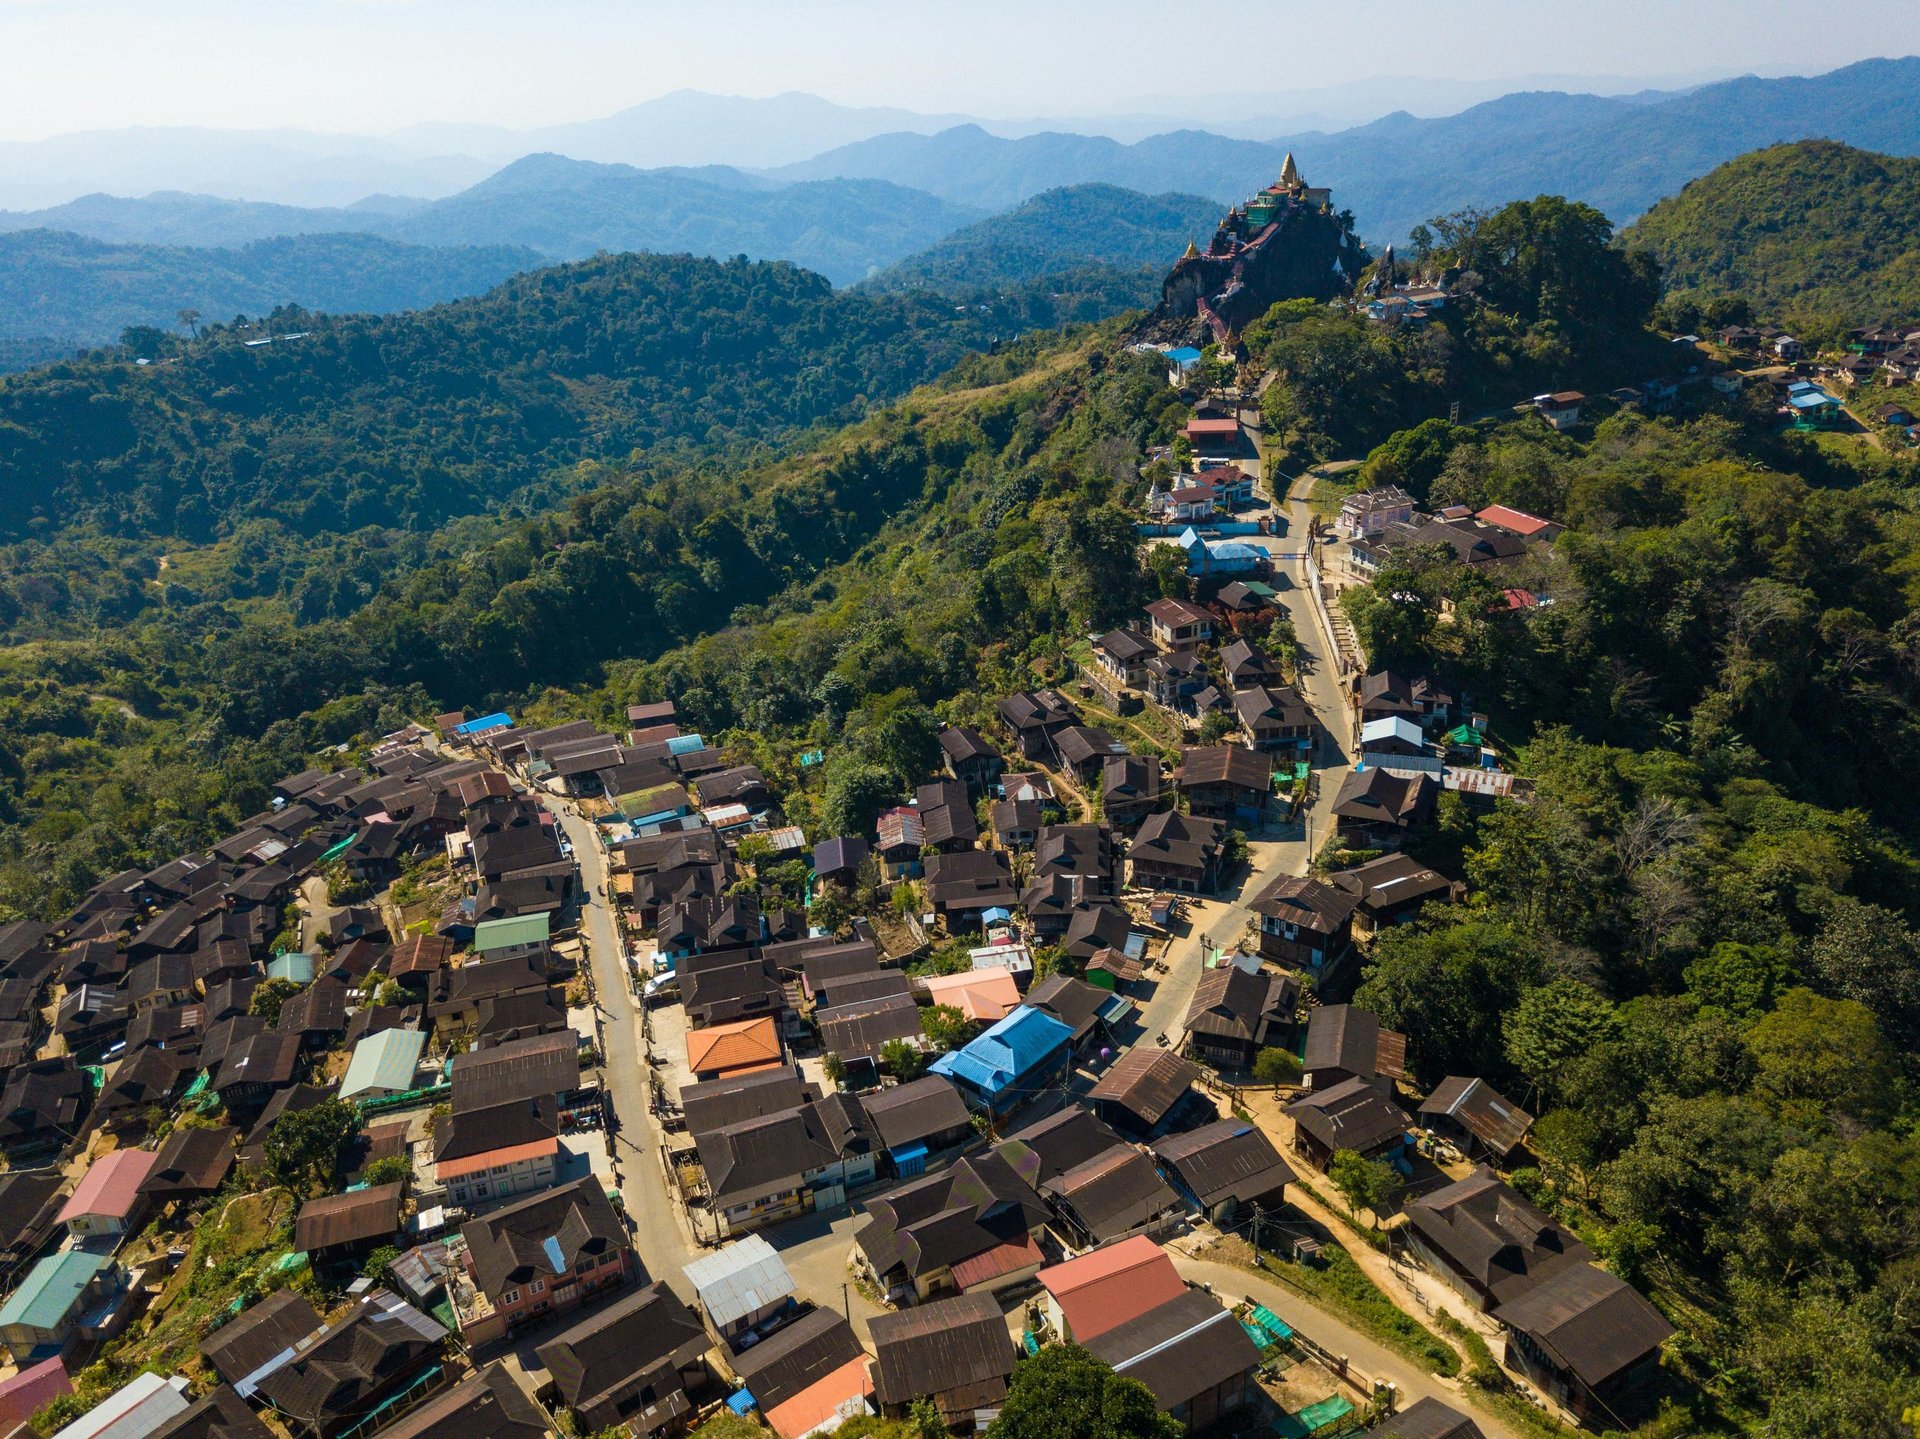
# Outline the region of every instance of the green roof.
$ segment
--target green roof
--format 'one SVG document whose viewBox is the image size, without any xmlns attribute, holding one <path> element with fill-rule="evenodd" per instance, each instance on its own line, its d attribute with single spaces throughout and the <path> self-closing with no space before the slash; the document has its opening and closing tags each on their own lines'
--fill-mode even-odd
<svg viewBox="0 0 1920 1439">
<path fill-rule="evenodd" d="M 288 979 L 297 984 L 312 983 L 316 970 L 314 957 L 309 953 L 289 952 L 276 955 L 265 967 L 268 978 Z"/>
<path fill-rule="evenodd" d="M 550 938 L 550 914 L 543 912 L 522 916 L 482 921 L 475 926 L 473 948 L 481 953 L 527 944 L 545 944 Z"/>
<path fill-rule="evenodd" d="M 19 1325 L 47 1331 L 56 1331 L 70 1315 L 97 1275 L 113 1263 L 111 1256 L 71 1249 L 39 1261 L 0 1310 L 0 1327 Z"/>
<path fill-rule="evenodd" d="M 413 1087 L 414 1076 L 425 1041 L 425 1035 L 417 1030 L 389 1029 L 364 1038 L 355 1046 L 339 1092 L 339 1098 L 350 1099 L 362 1094 L 406 1091 Z"/>
<path fill-rule="evenodd" d="M 348 834 L 319 856 L 319 863 L 327 863 L 343 854 L 352 847 L 358 837 L 357 832 Z"/>
</svg>

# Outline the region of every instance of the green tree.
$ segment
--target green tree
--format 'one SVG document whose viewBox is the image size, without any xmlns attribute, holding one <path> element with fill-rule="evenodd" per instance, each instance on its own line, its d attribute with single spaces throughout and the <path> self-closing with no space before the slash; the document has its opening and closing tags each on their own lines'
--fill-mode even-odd
<svg viewBox="0 0 1920 1439">
<path fill-rule="evenodd" d="M 300 992 L 301 986 L 293 981 L 285 978 L 268 978 L 258 985 L 249 1002 L 249 1014 L 266 1020 L 270 1025 L 277 1022 L 284 1000 Z"/>
<path fill-rule="evenodd" d="M 1215 708 L 1203 715 L 1200 723 L 1198 743 L 1203 746 L 1217 745 L 1233 733 L 1237 727 L 1237 717 L 1231 712 Z"/>
<path fill-rule="evenodd" d="M 1686 967 L 1684 974 L 1685 988 L 1705 1005 L 1711 1005 L 1739 1019 L 1748 1020 L 1773 1008 L 1776 994 L 1788 986 L 1792 973 L 1791 965 L 1779 951 L 1770 946 L 1722 941 Z"/>
<path fill-rule="evenodd" d="M 831 836 L 863 836 L 871 830 L 875 815 L 895 800 L 899 792 L 899 783 L 893 771 L 878 764 L 840 761 L 830 764 L 820 806 L 822 826 Z"/>
<path fill-rule="evenodd" d="M 844 1061 L 837 1052 L 829 1051 L 824 1054 L 822 1064 L 823 1073 L 828 1082 L 837 1089 L 844 1081 L 846 1069 Z"/>
<path fill-rule="evenodd" d="M 399 1257 L 399 1251 L 394 1245 L 381 1245 L 372 1250 L 367 1256 L 362 1267 L 362 1276 L 383 1283 L 389 1279 L 392 1265 Z"/>
<path fill-rule="evenodd" d="M 1302 1074 L 1301 1061 L 1291 1051 L 1281 1048 L 1268 1046 L 1261 1049 L 1255 1057 L 1252 1070 L 1254 1078 L 1262 1084 L 1280 1085 L 1296 1083 Z"/>
<path fill-rule="evenodd" d="M 1350 1216 L 1356 1216 L 1360 1209 L 1376 1212 L 1386 1205 L 1399 1190 L 1400 1179 L 1396 1171 L 1384 1161 L 1368 1159 L 1353 1150 L 1337 1150 L 1333 1156 L 1328 1172 L 1330 1180 L 1346 1201 Z"/>
<path fill-rule="evenodd" d="M 951 1005 L 936 1004 L 920 1008 L 919 1016 L 923 1035 L 942 1051 L 950 1051 L 965 1045 L 974 1035 L 979 1026 L 972 1020 L 968 1019 L 960 1009 Z"/>
<path fill-rule="evenodd" d="M 1612 1036 L 1615 1031 L 1613 1007 L 1602 995 L 1575 980 L 1556 980 L 1527 991 L 1505 1023 L 1504 1049 L 1509 1062 L 1544 1095 L 1552 1096 L 1563 1068 Z"/>
<path fill-rule="evenodd" d="M 330 1181 L 337 1170 L 342 1150 L 359 1131 L 359 1115 L 354 1106 L 337 1098 L 330 1098 L 303 1110 L 290 1110 L 280 1115 L 269 1129 L 264 1146 L 266 1171 L 275 1184 L 299 1198 Z"/>
<path fill-rule="evenodd" d="M 1757 1021 L 1748 1033 L 1748 1045 L 1759 1068 L 1755 1087 L 1776 1099 L 1873 1123 L 1885 1121 L 1894 1106 L 1898 1082 L 1898 1059 L 1882 1036 L 1870 1010 L 1853 1000 L 1829 1000 L 1801 987 L 1785 991 L 1774 1010 Z"/>
<path fill-rule="evenodd" d="M 1516 1006 L 1525 988 L 1539 979 L 1540 947 L 1494 913 L 1428 910 L 1426 924 L 1388 928 L 1376 938 L 1372 967 L 1353 998 L 1385 1024 L 1408 1035 L 1409 1057 L 1415 1077 L 1428 1088 L 1448 1075 L 1496 1075 L 1503 1066 L 1502 1017 Z"/>
<path fill-rule="evenodd" d="M 412 1177 L 412 1167 L 407 1157 L 392 1154 L 367 1165 L 361 1177 L 370 1185 L 377 1185 L 406 1182 Z"/>
<path fill-rule="evenodd" d="M 902 1082 L 908 1082 L 920 1076 L 927 1064 L 927 1057 L 921 1050 L 901 1039 L 891 1039 L 884 1043 L 881 1050 L 880 1059 L 884 1068 Z"/>
<path fill-rule="evenodd" d="M 1175 1420 L 1159 1412 L 1151 1391 L 1138 1381 L 1115 1375 L 1112 1368 L 1075 1344 L 1051 1345 L 1017 1363 L 1001 1410 L 987 1430 L 988 1439 L 1175 1439 L 1185 1431 Z"/>
</svg>

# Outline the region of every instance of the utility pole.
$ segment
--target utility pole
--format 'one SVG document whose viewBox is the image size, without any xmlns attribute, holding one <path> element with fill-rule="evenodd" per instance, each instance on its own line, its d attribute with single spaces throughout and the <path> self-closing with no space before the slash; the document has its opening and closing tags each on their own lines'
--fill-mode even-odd
<svg viewBox="0 0 1920 1439">
<path fill-rule="evenodd" d="M 1253 1214 L 1252 1226 L 1253 1230 L 1254 1261 L 1256 1268 L 1264 1268 L 1264 1261 L 1260 1243 L 1260 1231 L 1263 1211 L 1257 1203 L 1252 1206 Z"/>
<path fill-rule="evenodd" d="M 843 1282 L 843 1316 L 850 1325 L 850 1305 L 849 1286 L 848 1282 Z"/>
</svg>

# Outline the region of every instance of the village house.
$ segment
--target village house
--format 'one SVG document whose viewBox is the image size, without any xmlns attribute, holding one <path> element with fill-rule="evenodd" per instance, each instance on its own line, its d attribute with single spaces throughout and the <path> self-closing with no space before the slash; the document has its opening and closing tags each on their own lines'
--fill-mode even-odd
<svg viewBox="0 0 1920 1439">
<path fill-rule="evenodd" d="M 1319 973 L 1343 954 L 1349 943 L 1356 897 L 1339 887 L 1309 876 L 1283 875 L 1271 882 L 1250 902 L 1258 922 L 1261 956 L 1296 970 Z"/>
<path fill-rule="evenodd" d="M 1140 1381 L 1153 1393 L 1158 1408 L 1191 1431 L 1201 1431 L 1242 1409 L 1255 1389 L 1251 1380 L 1262 1359 L 1242 1324 L 1212 1293 L 1190 1288 L 1176 1298 L 1104 1331 L 1086 1347 L 1121 1376 Z"/>
<path fill-rule="evenodd" d="M 555 1181 L 559 1159 L 559 1124 L 556 1100 L 549 1096 L 459 1111 L 441 1120 L 434 1133 L 434 1179 L 445 1189 L 447 1203 L 463 1207 L 547 1188 Z"/>
<path fill-rule="evenodd" d="M 1297 1177 L 1259 1126 L 1238 1118 L 1226 1118 L 1190 1131 L 1165 1136 L 1151 1144 L 1164 1176 L 1198 1215 L 1219 1226 L 1231 1226 L 1244 1213 L 1274 1213 L 1285 1204 L 1285 1186 Z"/>
<path fill-rule="evenodd" d="M 1138 1044 L 1119 1055 L 1087 1094 L 1087 1100 L 1101 1119 L 1119 1132 L 1143 1140 L 1153 1136 L 1188 1098 L 1199 1070 L 1194 1064 L 1171 1051 Z"/>
<path fill-rule="evenodd" d="M 1570 1231 L 1554 1221 L 1483 1166 L 1467 1178 L 1406 1200 L 1407 1244 L 1423 1263 L 1479 1309 L 1488 1312 L 1518 1297 L 1561 1268 L 1590 1261 L 1592 1252 Z"/>
<path fill-rule="evenodd" d="M 557 1439 L 557 1434 L 545 1411 L 531 1399 L 504 1364 L 497 1362 L 481 1367 L 456 1384 L 425 1400 L 380 1431 L 384 1439 Z M 156 1435 L 153 1439 L 245 1439 L 219 1430 L 205 1435 Z"/>
<path fill-rule="evenodd" d="M 1197 817 L 1257 824 L 1263 820 L 1272 785 L 1271 762 L 1239 746 L 1185 747 L 1181 766 L 1173 777 L 1181 792 L 1187 797 L 1190 813 Z"/>
<path fill-rule="evenodd" d="M 939 1056 L 930 1067 L 931 1072 L 951 1080 L 971 1107 L 995 1116 L 1012 1110 L 1031 1097 L 1036 1087 L 1046 1084 L 1067 1061 L 1072 1052 L 1073 1028 L 1042 1011 L 1022 1005 L 958 1050 Z"/>
<path fill-rule="evenodd" d="M 1359 1078 L 1391 1097 L 1395 1081 L 1405 1077 L 1406 1035 L 1383 1028 L 1374 1014 L 1357 1006 L 1339 1004 L 1317 1006 L 1309 1016 L 1302 1060 L 1303 1081 L 1311 1089 L 1330 1087 L 1350 1078 Z"/>
<path fill-rule="evenodd" d="M 882 880 L 889 883 L 920 876 L 923 872 L 922 850 L 926 841 L 924 821 L 919 812 L 911 807 L 900 806 L 882 812 L 876 818 L 876 837 L 873 850 Z"/>
<path fill-rule="evenodd" d="M 875 1316 L 869 1329 L 875 1355 L 870 1362 L 874 1397 L 883 1417 L 904 1419 L 918 1399 L 930 1398 L 949 1431 L 966 1434 L 976 1433 L 982 1413 L 997 1412 L 1018 1355 L 998 1303 L 991 1294 L 982 1292 L 946 1298 L 898 1312 Z"/>
<path fill-rule="evenodd" d="M 997 711 L 1003 729 L 1025 759 L 1038 760 L 1051 754 L 1051 736 L 1060 729 L 1078 722 L 1076 714 L 1064 698 L 1052 690 L 1015 693 L 999 701 Z"/>
<path fill-rule="evenodd" d="M 322 1195 L 305 1201 L 298 1213 L 294 1228 L 295 1249 L 308 1254 L 316 1267 L 332 1263 L 358 1262 L 379 1245 L 392 1243 L 400 1227 L 400 1205 L 405 1184 L 397 1182 L 334 1194 Z"/>
<path fill-rule="evenodd" d="M 1375 1086 L 1362 1078 L 1351 1078 L 1323 1089 L 1316 1089 L 1287 1106 L 1286 1112 L 1295 1123 L 1294 1149 L 1318 1169 L 1327 1171 L 1337 1151 L 1351 1150 L 1365 1158 L 1396 1159 L 1406 1147 L 1407 1116 Z"/>
<path fill-rule="evenodd" d="M 1389 485 L 1352 493 L 1343 498 L 1340 511 L 1335 523 L 1336 533 L 1348 539 L 1375 535 L 1386 529 L 1389 525 L 1410 523 L 1416 507 L 1412 496 L 1398 486 Z"/>
<path fill-rule="evenodd" d="M 1333 808 L 1338 833 L 1343 841 L 1356 848 L 1398 849 L 1412 834 L 1430 823 L 1437 804 L 1439 785 L 1431 775 L 1398 776 L 1381 767 L 1350 770 L 1343 780 Z"/>
<path fill-rule="evenodd" d="M 975 729 L 965 726 L 946 726 L 938 735 L 944 763 L 949 775 L 964 786 L 971 801 L 991 794 L 1004 769 L 1004 760 Z"/>
<path fill-rule="evenodd" d="M 1208 611 L 1186 601 L 1161 597 L 1146 606 L 1152 640 L 1164 653 L 1190 651 L 1211 641 L 1213 617 Z"/>
<path fill-rule="evenodd" d="M 1508 506 L 1495 504 L 1482 509 L 1473 517 L 1481 523 L 1502 530 L 1523 540 L 1550 542 L 1564 532 L 1565 526 Z"/>
<path fill-rule="evenodd" d="M 1306 703 L 1292 686 L 1263 686 L 1235 690 L 1232 701 L 1239 723 L 1239 730 L 1248 749 L 1265 754 L 1285 752 L 1297 755 L 1312 750 L 1314 717 Z"/>
<path fill-rule="evenodd" d="M 1123 831 L 1131 829 L 1160 807 L 1162 796 L 1161 761 L 1155 756 L 1137 756 L 1128 754 L 1107 756 L 1102 767 L 1100 785 L 1102 812 L 1108 824 Z"/>
<path fill-rule="evenodd" d="M 108 1311 L 119 1305 L 129 1282 L 125 1271 L 109 1254 L 74 1248 L 50 1255 L 34 1265 L 0 1307 L 0 1344 L 17 1365 L 24 1366 L 38 1357 L 63 1349 L 75 1334 L 105 1327 Z"/>
<path fill-rule="evenodd" d="M 990 809 L 990 819 L 996 845 L 1001 849 L 1014 850 L 1031 848 L 1043 823 L 1042 808 L 1032 800 L 993 800 Z"/>
<path fill-rule="evenodd" d="M 616 1424 L 641 1437 L 682 1428 L 704 1398 L 712 1380 L 704 1360 L 711 1341 L 698 1315 L 661 1282 L 654 1282 L 581 1319 L 538 1348 L 539 1359 L 551 1375 L 557 1397 L 574 1418 L 582 1433 L 598 1433 Z"/>
<path fill-rule="evenodd" d="M 386 1289 L 373 1289 L 355 1300 L 345 1315 L 295 1338 L 289 1347 L 267 1354 L 261 1366 L 233 1380 L 242 1397 L 270 1407 L 293 1434 L 314 1439 L 336 1439 L 356 1428 L 400 1395 L 425 1393 L 443 1373 L 438 1364 L 449 1336 L 442 1326 Z"/>
<path fill-rule="evenodd" d="M 867 1223 L 856 1232 L 853 1264 L 871 1275 L 892 1304 L 905 1305 L 951 1293 L 996 1292 L 1033 1278 L 1044 1261 L 1037 1241 L 1050 1217 L 1038 1194 L 999 1157 L 991 1153 L 961 1158 L 944 1172 L 914 1180 L 866 1201 Z"/>
<path fill-rule="evenodd" d="M 696 1143 L 720 1236 L 731 1236 L 764 1223 L 843 1204 L 848 1190 L 873 1181 L 876 1164 L 860 1120 L 857 1100 L 833 1094 L 823 1100 L 696 1134 Z"/>
<path fill-rule="evenodd" d="M 971 850 L 960 853 L 932 855 L 927 861 L 922 893 L 930 909 L 953 929 L 978 929 L 984 912 L 998 908 L 1011 909 L 1019 900 L 1005 852 Z"/>
<path fill-rule="evenodd" d="M 1479 1077 L 1448 1076 L 1422 1101 L 1418 1111 L 1423 1122 L 1436 1133 L 1452 1141 L 1468 1155 L 1502 1161 L 1518 1147 L 1533 1122 L 1533 1116 L 1510 1101 Z"/>
<path fill-rule="evenodd" d="M 151 1150 L 130 1149 L 112 1151 L 91 1164 L 58 1214 L 58 1222 L 63 1223 L 76 1241 L 84 1242 L 98 1236 L 123 1235 L 145 1207 L 138 1188 L 151 1171 L 157 1157 Z"/>
<path fill-rule="evenodd" d="M 686 1264 L 684 1271 L 707 1321 L 709 1332 L 732 1350 L 746 1347 L 749 1335 L 758 1338 L 795 1315 L 796 1286 L 783 1261 L 763 1236 L 751 1234 Z"/>
<path fill-rule="evenodd" d="M 528 1197 L 466 1223 L 461 1229 L 466 1277 L 471 1286 L 456 1307 L 467 1343 L 477 1345 L 501 1338 L 522 1324 L 574 1308 L 593 1295 L 628 1283 L 638 1270 L 625 1227 L 607 1200 L 601 1179 L 589 1177 Z"/>
<path fill-rule="evenodd" d="M 1161 810 L 1148 816 L 1141 824 L 1128 851 L 1129 881 L 1136 886 L 1198 894 L 1213 890 L 1218 881 L 1224 829 L 1221 821 Z"/>
<path fill-rule="evenodd" d="M 811 1309 L 761 1342 L 728 1356 L 727 1364 L 737 1374 L 742 1388 L 779 1439 L 805 1439 L 841 1415 L 870 1413 L 871 1384 L 866 1353 L 847 1321 L 830 1309 Z"/>
<path fill-rule="evenodd" d="M 1039 1190 L 1052 1206 L 1056 1217 L 1054 1229 L 1065 1249 L 1078 1252 L 1137 1233 L 1155 1235 L 1167 1233 L 1184 1218 L 1184 1206 L 1144 1151 L 1121 1143 L 1044 1181 Z"/>
<path fill-rule="evenodd" d="M 862 1097 L 862 1107 L 892 1174 L 905 1180 L 925 1172 L 930 1156 L 957 1147 L 974 1136 L 967 1106 L 952 1083 L 938 1075 L 930 1075 Z M 1011 978 L 1000 974 L 998 978 L 1011 987 Z"/>
<path fill-rule="evenodd" d="M 1384 928 L 1416 918 L 1426 903 L 1454 902 L 1463 896 L 1465 887 L 1405 854 L 1396 853 L 1382 856 L 1351 869 L 1330 874 L 1327 883 L 1350 898 L 1353 935 L 1364 944 Z"/>
<path fill-rule="evenodd" d="M 1579 391 L 1565 391 L 1535 396 L 1532 405 L 1549 426 L 1557 432 L 1567 432 L 1576 428 L 1579 422 L 1582 405 L 1586 397 Z"/>
<path fill-rule="evenodd" d="M 1586 1263 L 1564 1267 L 1492 1313 L 1506 1331 L 1505 1360 L 1581 1419 L 1602 1419 L 1613 1414 L 1625 1395 L 1658 1371 L 1661 1346 L 1676 1330 L 1654 1306 L 1617 1276 Z"/>
<path fill-rule="evenodd" d="M 1290 975 L 1245 970 L 1234 964 L 1223 963 L 1202 973 L 1184 1018 L 1188 1051 L 1197 1059 L 1221 1070 L 1249 1072 L 1261 1048 L 1283 1044 L 1292 1031 L 1299 992 L 1298 982 Z"/>
<path fill-rule="evenodd" d="M 1209 681 L 1206 665 L 1202 655 L 1193 649 L 1155 655 L 1144 663 L 1142 684 L 1147 696 L 1163 708 L 1178 711 Z"/>
<path fill-rule="evenodd" d="M 1110 700 L 1116 700 L 1129 691 L 1143 688 L 1145 684 L 1145 665 L 1157 652 L 1149 640 L 1131 628 L 1120 628 L 1108 632 L 1092 641 L 1091 646 L 1094 662 L 1085 672 Z"/>
<path fill-rule="evenodd" d="M 945 780 L 917 786 L 913 807 L 921 814 L 924 828 L 924 843 L 943 853 L 958 853 L 972 849 L 980 836 L 972 800 L 966 787 L 957 781 Z"/>
</svg>

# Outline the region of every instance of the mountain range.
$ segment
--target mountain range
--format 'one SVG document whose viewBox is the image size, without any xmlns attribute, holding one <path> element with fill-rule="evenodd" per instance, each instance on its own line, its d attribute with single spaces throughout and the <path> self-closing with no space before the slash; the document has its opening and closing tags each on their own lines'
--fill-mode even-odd
<svg viewBox="0 0 1920 1439">
<path fill-rule="evenodd" d="M 1821 137 L 1893 154 L 1920 153 L 1920 58 L 1866 61 L 1813 78 L 1735 79 L 1681 93 L 1615 97 L 1547 92 L 1515 93 L 1440 119 L 1420 119 L 1402 112 L 1338 133 L 1307 132 L 1262 143 L 1201 131 L 1179 131 L 1125 144 L 1100 136 L 1053 133 L 1006 139 L 968 125 L 929 135 L 899 133 L 874 137 L 774 171 L 782 179 L 866 178 L 887 180 L 982 209 L 1001 209 L 1042 189 L 1091 181 L 1151 192 L 1177 189 L 1232 204 L 1271 180 L 1289 150 L 1311 182 L 1332 186 L 1337 205 L 1354 210 L 1361 233 L 1374 241 L 1398 240 L 1436 214 L 1550 192 L 1585 200 L 1623 225 L 1713 166 L 1762 145 Z"/>
</svg>

